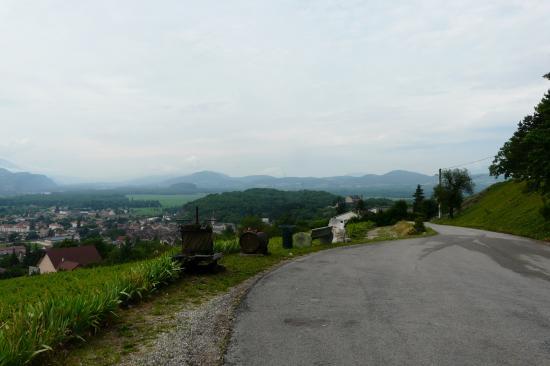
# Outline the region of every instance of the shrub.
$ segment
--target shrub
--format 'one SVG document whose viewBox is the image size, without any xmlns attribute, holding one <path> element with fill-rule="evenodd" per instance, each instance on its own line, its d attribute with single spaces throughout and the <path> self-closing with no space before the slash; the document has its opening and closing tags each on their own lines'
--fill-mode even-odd
<svg viewBox="0 0 550 366">
<path fill-rule="evenodd" d="M 426 232 L 426 228 L 424 224 L 424 217 L 422 216 L 417 216 L 414 223 L 414 229 L 417 234 L 420 234 Z"/>
<path fill-rule="evenodd" d="M 404 236 L 416 234 L 415 229 L 412 224 L 406 221 L 400 221 L 393 226 L 393 230 L 400 236 Z"/>
<path fill-rule="evenodd" d="M 214 243 L 214 252 L 221 252 L 227 254 L 236 253 L 240 252 L 240 246 L 237 239 L 233 238 L 234 239 L 220 240 L 216 240 Z"/>
<path fill-rule="evenodd" d="M 358 222 L 348 223 L 346 226 L 346 230 L 347 236 L 353 240 L 365 239 L 369 231 L 375 227 L 374 222 L 370 221 L 366 221 L 362 222 Z"/>
</svg>

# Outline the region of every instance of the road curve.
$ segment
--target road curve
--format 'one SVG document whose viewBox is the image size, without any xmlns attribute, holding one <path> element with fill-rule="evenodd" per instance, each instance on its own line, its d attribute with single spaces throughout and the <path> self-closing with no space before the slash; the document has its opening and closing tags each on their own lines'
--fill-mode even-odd
<svg viewBox="0 0 550 366">
<path fill-rule="evenodd" d="M 430 237 L 335 249 L 300 258 L 268 274 L 254 286 L 239 307 L 225 360 L 228 365 L 550 365 L 550 247 L 542 243 L 518 237 L 478 230 L 432 225 L 441 235 Z"/>
</svg>

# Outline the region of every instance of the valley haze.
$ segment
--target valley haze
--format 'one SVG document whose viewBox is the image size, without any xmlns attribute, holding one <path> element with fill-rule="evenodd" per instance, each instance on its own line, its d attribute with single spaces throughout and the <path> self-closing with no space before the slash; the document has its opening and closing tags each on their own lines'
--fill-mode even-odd
<svg viewBox="0 0 550 366">
<path fill-rule="evenodd" d="M 421 184 L 428 193 L 437 183 L 437 175 L 429 175 L 403 170 L 394 170 L 382 175 L 372 174 L 367 174 L 360 176 L 304 177 L 276 177 L 268 175 L 254 175 L 239 177 L 234 177 L 217 172 L 209 171 L 202 171 L 187 175 L 172 177 L 152 176 L 120 182 L 94 182 L 75 184 L 62 184 L 44 175 L 9 170 L 16 165 L 5 160 L 0 160 L 0 195 L 10 195 L 65 191 L 90 190 L 119 190 L 131 192 L 162 193 L 212 193 L 244 190 L 254 188 L 270 188 L 282 190 L 322 190 L 337 194 L 359 194 L 369 197 L 384 197 L 409 198 L 417 184 Z M 474 174 L 473 178 L 478 191 L 494 183 L 498 180 L 486 174 Z"/>
</svg>

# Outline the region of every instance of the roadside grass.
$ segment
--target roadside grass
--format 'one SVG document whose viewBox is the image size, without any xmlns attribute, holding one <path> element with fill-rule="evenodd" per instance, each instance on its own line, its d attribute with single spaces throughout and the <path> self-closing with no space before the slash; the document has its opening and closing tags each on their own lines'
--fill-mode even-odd
<svg viewBox="0 0 550 366">
<path fill-rule="evenodd" d="M 154 341 L 158 334 L 173 328 L 175 314 L 185 308 L 192 308 L 204 302 L 255 275 L 281 262 L 299 256 L 331 248 L 387 240 L 385 236 L 371 240 L 361 239 L 346 243 L 323 245 L 315 241 L 311 247 L 283 249 L 281 238 L 272 238 L 269 245 L 270 255 L 255 257 L 241 256 L 235 253 L 238 247 L 236 240 L 217 243 L 217 249 L 227 253 L 219 263 L 225 267 L 225 271 L 212 274 L 179 276 L 167 256 L 152 260 L 116 266 L 87 269 L 41 276 L 2 281 L 3 289 L 7 290 L 0 299 L 0 365 L 22 365 L 28 362 L 39 365 L 116 365 L 124 355 L 131 353 Z"/>
<path fill-rule="evenodd" d="M 550 241 L 550 221 L 545 221 L 539 211 L 542 206 L 542 200 L 539 194 L 526 191 L 526 184 L 509 181 L 508 182 L 496 183 L 478 194 L 471 197 L 465 202 L 463 211 L 453 219 L 447 218 L 433 221 L 437 223 L 482 229 L 529 237 L 540 240 Z"/>
<path fill-rule="evenodd" d="M 140 200 L 145 201 L 159 201 L 163 208 L 167 208 L 180 207 L 187 203 L 203 197 L 207 194 L 197 193 L 199 194 L 169 194 L 165 195 L 159 194 L 135 194 L 127 195 L 128 198 L 138 202 Z"/>
<path fill-rule="evenodd" d="M 44 275 L 45 281 L 33 283 L 36 277 L 26 277 L 27 285 L 32 286 L 37 294 L 27 293 L 19 297 L 19 302 L 15 304 L 2 305 L 2 318 L 0 318 L 0 366 L 15 366 L 28 364 L 41 356 L 51 352 L 60 345 L 76 339 L 81 339 L 99 330 L 108 319 L 123 305 L 141 300 L 144 296 L 179 278 L 179 269 L 168 253 L 156 259 L 135 263 L 130 267 L 106 267 L 99 269 L 81 270 L 69 273 L 83 281 L 77 290 L 67 287 L 69 276 L 62 276 L 66 273 Z M 3 288 L 23 283 L 22 279 L 13 283 L 8 280 L 2 281 Z"/>
</svg>

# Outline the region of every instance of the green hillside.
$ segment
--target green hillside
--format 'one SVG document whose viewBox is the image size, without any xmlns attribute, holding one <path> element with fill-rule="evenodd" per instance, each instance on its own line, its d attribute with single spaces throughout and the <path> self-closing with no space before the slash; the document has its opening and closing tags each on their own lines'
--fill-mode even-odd
<svg viewBox="0 0 550 366">
<path fill-rule="evenodd" d="M 239 223 L 246 216 L 265 217 L 276 220 L 285 218 L 295 222 L 299 220 L 307 220 L 332 217 L 336 212 L 331 206 L 335 204 L 338 196 L 322 191 L 283 191 L 272 189 L 265 189 L 255 188 L 239 192 L 227 192 L 219 194 L 211 194 L 184 205 L 183 210 L 184 217 L 192 218 L 195 211 L 195 206 L 199 207 L 203 218 L 214 216 L 219 221 Z"/>
<path fill-rule="evenodd" d="M 446 219 L 439 221 L 439 223 L 483 229 L 513 234 L 543 240 L 550 240 L 550 222 L 546 222 L 539 212 L 543 202 L 539 194 L 525 192 L 525 183 L 518 183 L 510 181 L 495 184 L 466 201 L 462 213 L 454 219 Z"/>
</svg>

